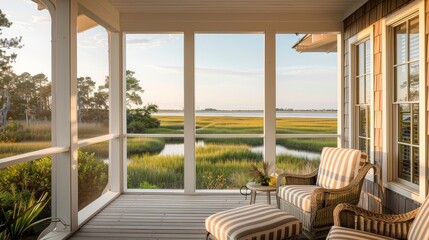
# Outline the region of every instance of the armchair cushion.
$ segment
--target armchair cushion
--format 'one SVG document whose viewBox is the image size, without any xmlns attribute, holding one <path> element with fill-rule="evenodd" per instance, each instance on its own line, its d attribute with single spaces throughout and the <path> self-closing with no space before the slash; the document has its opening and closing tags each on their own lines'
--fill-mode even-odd
<svg viewBox="0 0 429 240">
<path fill-rule="evenodd" d="M 408 239 L 412 240 L 429 239 L 429 230 L 428 232 L 429 224 L 429 196 L 428 196 L 420 208 L 420 209 L 411 225 L 410 230 L 408 235 Z"/>
<path fill-rule="evenodd" d="M 333 148 L 325 147 L 322 151 L 320 164 L 318 172 L 318 176 L 316 184 L 321 187 L 329 189 L 335 189 L 342 188 L 348 185 L 354 178 L 357 174 L 359 169 L 359 165 L 361 156 L 361 151 L 353 149 Z"/>
<path fill-rule="evenodd" d="M 393 240 L 393 238 L 391 238 L 371 233 L 343 227 L 337 226 L 333 226 L 330 231 L 327 237 L 328 240 Z"/>
<path fill-rule="evenodd" d="M 306 212 L 311 212 L 311 196 L 314 190 L 321 187 L 314 185 L 287 185 L 279 188 L 278 196 L 288 202 L 292 204 Z"/>
</svg>

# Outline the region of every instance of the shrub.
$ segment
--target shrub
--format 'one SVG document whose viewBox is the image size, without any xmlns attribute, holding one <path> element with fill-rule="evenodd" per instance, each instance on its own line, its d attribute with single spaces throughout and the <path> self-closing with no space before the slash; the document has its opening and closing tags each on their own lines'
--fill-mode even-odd
<svg viewBox="0 0 429 240">
<path fill-rule="evenodd" d="M 142 108 L 134 109 L 127 110 L 127 132 L 132 133 L 140 133 L 144 132 L 145 129 L 152 128 L 159 128 L 161 122 L 157 119 L 152 117 L 151 114 L 158 111 L 157 106 L 155 105 L 150 105 L 150 104 Z"/>
<path fill-rule="evenodd" d="M 144 122 L 138 121 L 133 121 L 128 124 L 127 125 L 127 132 L 130 133 L 140 133 L 144 132 L 145 128 L 145 126 Z"/>
<path fill-rule="evenodd" d="M 102 160 L 98 160 L 94 158 L 95 153 L 90 153 L 79 151 L 78 162 L 78 200 L 79 210 L 83 208 L 100 196 L 101 196 L 103 192 L 106 187 L 108 180 L 108 167 Z"/>
<path fill-rule="evenodd" d="M 0 133 L 0 142 L 19 142 L 32 139 L 31 135 L 30 130 L 26 129 L 24 129 L 22 125 L 17 123 L 13 121 L 10 121 L 6 126 L 4 132 Z"/>
<path fill-rule="evenodd" d="M 38 199 L 46 193 L 51 194 L 51 157 L 47 157 L 32 161 L 11 166 L 0 171 L 0 206 L 3 210 L 8 211 L 12 210 L 15 204 L 21 201 L 28 200 L 32 197 Z M 108 182 L 108 165 L 101 160 L 95 158 L 94 153 L 90 153 L 79 151 L 79 161 L 78 165 L 79 179 L 79 187 L 78 191 L 79 205 L 80 210 L 89 203 L 101 196 Z M 50 216 L 50 208 L 45 208 L 41 215 L 46 216 Z"/>
</svg>

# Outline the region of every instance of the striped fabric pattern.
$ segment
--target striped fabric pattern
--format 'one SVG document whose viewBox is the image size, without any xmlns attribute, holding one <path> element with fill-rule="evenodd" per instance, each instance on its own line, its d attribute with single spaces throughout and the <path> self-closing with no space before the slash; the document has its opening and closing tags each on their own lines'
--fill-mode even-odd
<svg viewBox="0 0 429 240">
<path fill-rule="evenodd" d="M 321 161 L 318 172 L 318 178 L 316 184 L 321 187 L 329 189 L 336 189 L 344 187 L 348 185 L 358 173 L 361 154 L 360 150 L 339 148 L 331 148 L 325 147 L 322 151 L 321 157 Z"/>
<path fill-rule="evenodd" d="M 306 212 L 311 212 L 311 196 L 314 190 L 321 187 L 314 185 L 287 185 L 279 188 L 278 196 L 282 199 L 292 204 Z"/>
<path fill-rule="evenodd" d="M 205 222 L 206 230 L 219 240 L 256 240 L 263 239 L 267 240 L 284 239 L 299 235 L 302 231 L 302 225 L 298 219 L 272 206 L 265 204 L 254 204 L 220 212 L 212 215 L 207 218 Z"/>
<path fill-rule="evenodd" d="M 333 226 L 330 231 L 326 239 L 329 240 L 393 240 L 393 238 L 383 237 L 385 236 L 378 235 L 371 233 L 357 230 L 338 226 Z"/>
<path fill-rule="evenodd" d="M 411 240 L 420 240 L 424 239 L 428 240 L 429 238 L 429 229 L 428 231 L 429 225 L 429 194 L 428 196 L 422 205 L 415 218 L 410 228 L 409 234 L 408 235 L 408 239 Z"/>
</svg>

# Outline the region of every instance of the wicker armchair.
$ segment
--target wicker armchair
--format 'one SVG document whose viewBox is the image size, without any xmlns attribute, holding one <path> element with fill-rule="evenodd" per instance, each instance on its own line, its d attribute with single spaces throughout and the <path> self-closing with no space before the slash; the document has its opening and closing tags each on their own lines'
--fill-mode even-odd
<svg viewBox="0 0 429 240">
<path fill-rule="evenodd" d="M 403 214 L 390 215 L 374 213 L 351 204 L 344 203 L 337 206 L 334 211 L 334 226 L 329 234 L 328 239 L 344 239 L 344 235 L 353 236 L 355 231 L 362 236 L 362 239 L 370 239 L 376 235 L 381 235 L 376 237 L 383 239 L 382 236 L 386 237 L 386 239 L 392 238 L 397 239 L 406 239 L 410 230 L 411 225 L 415 219 L 420 208 L 414 210 Z M 352 239 L 358 239 L 357 237 Z"/>
<path fill-rule="evenodd" d="M 357 165 L 351 164 L 357 167 L 357 174 L 353 175 L 350 182 L 345 183 L 346 185 L 339 188 L 332 188 L 322 187 L 320 176 L 321 168 L 310 174 L 306 175 L 280 174 L 277 179 L 277 204 L 279 208 L 295 216 L 303 222 L 303 232 L 308 238 L 313 239 L 321 237 L 325 237 L 334 223 L 333 216 L 333 211 L 336 206 L 341 203 L 349 203 L 357 205 L 359 201 L 363 182 L 368 171 L 372 168 L 376 171 L 376 166 L 369 163 L 364 163 L 359 166 L 360 155 L 360 151 L 355 150 L 330 148 L 330 150 L 337 151 L 357 151 Z M 282 193 L 289 188 L 288 196 Z M 322 159 L 323 161 L 324 152 L 327 148 L 322 151 Z M 281 185 L 284 178 L 285 186 Z M 301 203 L 306 200 L 308 204 Z"/>
</svg>

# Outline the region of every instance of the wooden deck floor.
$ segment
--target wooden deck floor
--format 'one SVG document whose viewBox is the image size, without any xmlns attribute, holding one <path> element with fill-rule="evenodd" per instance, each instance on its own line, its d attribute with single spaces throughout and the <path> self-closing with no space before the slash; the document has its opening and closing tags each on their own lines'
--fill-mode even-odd
<svg viewBox="0 0 429 240">
<path fill-rule="evenodd" d="M 73 235 L 70 239 L 74 240 L 93 239 L 107 240 L 114 239 L 158 239 L 162 240 L 173 239 L 185 239 L 189 240 L 196 239 L 205 239 L 205 231 L 204 222 L 205 218 L 212 214 L 220 211 L 237 207 L 249 204 L 250 195 L 247 200 L 241 194 L 231 195 L 206 195 L 200 196 L 172 195 L 125 195 L 120 196 L 83 226 L 80 230 Z M 266 202 L 266 196 L 258 193 L 257 202 Z M 272 204 L 275 204 L 274 195 L 272 197 Z"/>
</svg>

